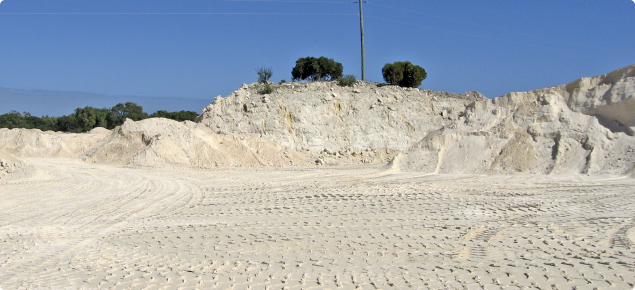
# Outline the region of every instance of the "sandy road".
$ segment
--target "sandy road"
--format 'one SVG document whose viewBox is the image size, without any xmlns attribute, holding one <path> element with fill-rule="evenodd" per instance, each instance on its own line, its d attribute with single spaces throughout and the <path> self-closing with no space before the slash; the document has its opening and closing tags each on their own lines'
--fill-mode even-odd
<svg viewBox="0 0 635 290">
<path fill-rule="evenodd" d="M 131 168 L 96 165 L 58 158 L 54 159 L 27 159 L 42 171 L 37 178 L 7 182 L 0 187 L 0 288 L 7 289 L 56 288 L 170 289 L 408 289 L 633 289 L 635 282 L 635 180 L 619 177 L 463 176 L 399 174 L 373 175 L 376 169 L 290 169 L 198 170 L 183 168 Z"/>
</svg>

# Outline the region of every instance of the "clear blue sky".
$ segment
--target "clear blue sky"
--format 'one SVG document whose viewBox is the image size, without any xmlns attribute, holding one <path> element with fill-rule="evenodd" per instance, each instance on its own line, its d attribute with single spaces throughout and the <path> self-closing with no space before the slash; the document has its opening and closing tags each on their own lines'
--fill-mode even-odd
<svg viewBox="0 0 635 290">
<path fill-rule="evenodd" d="M 211 99 L 218 95 L 226 96 L 242 84 L 257 81 L 256 67 L 267 66 L 273 69 L 272 81 L 290 80 L 292 68 L 299 57 L 326 56 L 344 64 L 344 73 L 361 78 L 361 71 L 358 5 L 351 0 L 265 0 L 259 1 L 181 0 L 5 0 L 0 3 L 0 87 L 14 89 L 86 92 L 94 94 L 156 96 Z M 425 68 L 429 75 L 420 88 L 460 93 L 476 90 L 491 98 L 513 91 L 523 91 L 562 84 L 584 76 L 595 76 L 635 63 L 635 3 L 631 0 L 491 0 L 475 1 L 453 0 L 370 0 L 364 5 L 366 41 L 366 76 L 369 81 L 383 82 L 381 69 L 385 63 L 408 60 Z M 77 105 L 70 108 L 61 108 L 70 114 Z M 0 105 L 0 113 L 11 110 Z"/>
</svg>

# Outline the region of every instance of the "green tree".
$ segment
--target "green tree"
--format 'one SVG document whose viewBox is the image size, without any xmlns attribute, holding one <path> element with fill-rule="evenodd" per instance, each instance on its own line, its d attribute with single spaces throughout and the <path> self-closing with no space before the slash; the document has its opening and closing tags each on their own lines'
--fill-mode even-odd
<svg viewBox="0 0 635 290">
<path fill-rule="evenodd" d="M 343 65 L 340 63 L 328 58 L 324 57 L 317 58 L 313 57 L 304 57 L 306 58 L 301 58 L 296 61 L 296 65 L 292 70 L 292 74 L 293 80 L 309 80 L 313 81 L 326 80 L 336 80 L 342 77 L 343 73 Z"/>
<path fill-rule="evenodd" d="M 74 114 L 77 126 L 77 129 L 83 132 L 89 131 L 94 128 L 97 122 L 97 116 L 95 108 L 86 106 L 88 107 L 82 108 L 76 108 Z"/>
<path fill-rule="evenodd" d="M 13 110 L 8 113 L 0 115 L 0 128 L 7 128 L 11 129 L 15 128 L 38 129 L 45 131 L 50 130 L 55 130 L 55 118 L 50 117 L 46 116 L 40 117 L 33 116 L 27 112 L 20 113 Z"/>
<path fill-rule="evenodd" d="M 320 73 L 319 75 L 319 79 L 322 80 L 326 79 L 327 77 L 331 80 L 335 80 L 340 79 L 343 75 L 343 65 L 340 63 L 328 58 L 322 56 L 318 60 Z"/>
<path fill-rule="evenodd" d="M 197 116 L 198 118 L 198 113 L 191 111 L 182 111 L 184 110 L 177 112 L 168 112 L 164 110 L 159 110 L 149 116 L 151 118 L 165 118 L 174 120 L 179 122 L 188 120 L 189 121 L 194 121 Z"/>
<path fill-rule="evenodd" d="M 99 127 L 108 128 L 110 127 L 108 123 L 108 116 L 110 112 L 110 110 L 106 108 L 102 108 L 100 109 L 95 109 L 96 122 L 94 126 L 95 127 Z"/>
<path fill-rule="evenodd" d="M 397 62 L 392 64 L 388 63 L 383 67 L 382 72 L 383 77 L 386 82 L 392 85 L 399 85 L 399 83 L 403 78 L 403 66 L 401 62 Z"/>
<path fill-rule="evenodd" d="M 410 87 L 415 88 L 420 86 L 422 82 L 427 76 L 426 70 L 417 65 L 415 65 L 407 61 L 403 62 L 396 62 L 392 64 L 389 63 L 384 66 L 382 70 L 382 74 L 386 82 L 394 85 L 398 85 L 402 87 Z"/>
<path fill-rule="evenodd" d="M 199 115 L 199 114 L 193 111 L 183 111 L 183 110 L 178 112 L 176 118 L 174 118 L 174 120 L 179 121 L 195 121 L 195 120 Z"/>
<path fill-rule="evenodd" d="M 0 115 L 0 127 L 5 128 L 11 129 L 16 128 L 25 128 L 26 124 L 22 115 L 22 114 L 14 110 L 11 110 L 10 112 L 6 114 Z"/>
<path fill-rule="evenodd" d="M 55 124 L 55 131 L 75 132 L 79 132 L 82 130 L 81 129 L 78 124 L 77 120 L 74 114 L 72 115 L 65 116 L 59 117 L 57 118 Z"/>
<path fill-rule="evenodd" d="M 111 129 L 122 124 L 126 118 L 130 119 L 134 121 L 139 121 L 148 118 L 147 113 L 143 112 L 143 108 L 135 103 L 131 102 L 127 102 L 124 104 L 120 103 L 112 107 L 107 119 L 109 127 L 113 127 Z"/>
<path fill-rule="evenodd" d="M 148 118 L 148 114 L 144 112 L 141 106 L 131 102 L 128 102 L 124 104 L 120 103 L 109 109 L 105 108 L 99 109 L 87 106 L 83 108 L 76 108 L 73 114 L 67 116 L 57 117 L 53 117 L 45 116 L 40 118 L 33 116 L 27 112 L 21 113 L 14 111 L 0 115 L 0 128 L 25 128 L 29 129 L 34 128 L 45 130 L 72 132 L 76 133 L 89 131 L 96 127 L 103 127 L 108 129 L 112 129 L 123 124 L 127 117 L 135 121 L 142 120 Z M 150 115 L 150 117 L 162 117 L 178 121 L 194 121 L 198 114 L 192 111 L 169 112 L 161 110 Z"/>
</svg>

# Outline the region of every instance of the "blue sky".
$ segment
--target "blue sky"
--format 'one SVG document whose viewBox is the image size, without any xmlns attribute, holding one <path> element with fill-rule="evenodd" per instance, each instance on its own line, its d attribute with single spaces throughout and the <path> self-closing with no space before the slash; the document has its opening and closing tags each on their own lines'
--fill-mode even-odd
<svg viewBox="0 0 635 290">
<path fill-rule="evenodd" d="M 361 71 L 358 5 L 346 0 L 265 0 L 259 1 L 197 0 L 5 0 L 0 3 L 0 88 L 23 90 L 68 91 L 107 95 L 153 96 L 212 100 L 217 95 L 226 96 L 242 84 L 257 81 L 256 67 L 267 66 L 273 69 L 272 81 L 290 80 L 292 68 L 299 57 L 326 56 L 344 64 L 344 73 L 361 78 Z M 476 1 L 454 0 L 371 0 L 364 5 L 366 48 L 366 76 L 369 81 L 383 82 L 381 69 L 385 63 L 408 60 L 425 68 L 429 75 L 420 88 L 460 93 L 475 89 L 490 98 L 514 91 L 523 91 L 567 83 L 581 77 L 598 75 L 635 63 L 635 3 L 631 0 L 538 0 L 528 1 L 490 0 Z M 0 114 L 16 109 L 52 115 L 70 114 L 74 108 L 92 104 L 80 101 L 42 107 L 34 98 L 20 108 L 8 108 L 0 103 Z M 175 103 L 163 109 L 181 108 Z M 193 107 L 189 109 L 200 112 L 203 107 Z"/>
</svg>

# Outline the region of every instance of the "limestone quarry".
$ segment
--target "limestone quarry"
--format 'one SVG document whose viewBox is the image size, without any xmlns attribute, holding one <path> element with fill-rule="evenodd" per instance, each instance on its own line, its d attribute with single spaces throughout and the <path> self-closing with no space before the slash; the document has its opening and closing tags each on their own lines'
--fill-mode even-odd
<svg viewBox="0 0 635 290">
<path fill-rule="evenodd" d="M 69 157 L 97 163 L 128 165 L 185 165 L 203 168 L 226 167 L 281 166 L 388 164 L 391 170 L 434 173 L 497 174 L 522 173 L 555 174 L 629 174 L 635 167 L 635 66 L 629 66 L 604 75 L 580 79 L 565 85 L 540 89 L 531 92 L 513 93 L 489 100 L 477 92 L 456 94 L 360 82 L 353 87 L 342 87 L 333 82 L 316 82 L 279 84 L 273 94 L 259 94 L 262 84 L 244 85 L 227 97 L 216 97 L 195 121 L 181 123 L 159 118 L 136 122 L 130 121 L 111 131 L 98 128 L 86 134 L 68 134 L 19 129 L 0 129 L 0 149 L 19 157 Z"/>
<path fill-rule="evenodd" d="M 0 289 L 508 289 L 634 289 L 635 276 L 635 64 L 600 76 L 584 78 L 562 85 L 488 99 L 477 92 L 457 94 L 360 82 L 353 87 L 341 87 L 335 82 L 301 82 L 274 84 L 275 92 L 261 95 L 262 83 L 245 84 L 227 97 L 217 97 L 193 123 L 158 118 L 127 122 L 112 130 L 99 128 L 80 134 L 0 128 Z"/>
<path fill-rule="evenodd" d="M 296 150 L 325 153 L 338 158 L 328 160 L 334 164 L 339 164 L 338 160 L 350 160 L 349 156 L 382 152 L 389 158 L 397 157 L 390 163 L 391 169 L 435 173 L 513 173 L 517 172 L 546 174 L 555 173 L 601 173 L 622 174 L 631 172 L 635 165 L 635 141 L 633 134 L 635 127 L 635 66 L 630 66 L 602 76 L 581 79 L 565 85 L 521 93 L 512 93 L 490 100 L 475 92 L 469 92 L 462 95 L 391 86 L 380 87 L 372 83 L 362 83 L 353 88 L 344 87 L 322 82 L 284 85 L 271 95 L 259 95 L 257 84 L 245 85 L 226 98 L 217 98 L 197 120 L 219 134 L 233 133 L 268 140 Z"/>
</svg>

